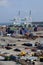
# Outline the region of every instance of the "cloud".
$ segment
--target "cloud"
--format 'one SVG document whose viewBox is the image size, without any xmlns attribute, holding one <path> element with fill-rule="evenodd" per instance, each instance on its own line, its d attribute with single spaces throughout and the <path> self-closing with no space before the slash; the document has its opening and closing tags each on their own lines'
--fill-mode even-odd
<svg viewBox="0 0 43 65">
<path fill-rule="evenodd" d="M 0 0 L 0 6 L 6 6 L 8 4 L 8 0 Z"/>
</svg>

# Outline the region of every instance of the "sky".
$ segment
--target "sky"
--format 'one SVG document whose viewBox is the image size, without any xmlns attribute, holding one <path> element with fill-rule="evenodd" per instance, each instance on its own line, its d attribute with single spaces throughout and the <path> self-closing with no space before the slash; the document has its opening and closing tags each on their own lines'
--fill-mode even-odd
<svg viewBox="0 0 43 65">
<path fill-rule="evenodd" d="M 26 17 L 24 16 L 28 17 L 29 16 L 29 12 L 31 9 L 31 13 L 32 21 L 43 21 L 43 0 L 0 0 L 0 21 L 1 23 L 8 22 L 13 22 L 9 20 L 11 20 L 15 17 L 17 17 L 18 15 L 18 11 L 20 10 L 21 15 L 20 16 L 22 17 Z"/>
</svg>

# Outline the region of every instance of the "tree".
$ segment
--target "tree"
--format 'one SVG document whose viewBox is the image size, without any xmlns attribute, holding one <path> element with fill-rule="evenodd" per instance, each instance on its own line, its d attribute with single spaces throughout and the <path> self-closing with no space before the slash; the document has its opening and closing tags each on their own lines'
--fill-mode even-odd
<svg viewBox="0 0 43 65">
<path fill-rule="evenodd" d="M 28 27 L 31 27 L 31 24 L 29 24 Z"/>
</svg>

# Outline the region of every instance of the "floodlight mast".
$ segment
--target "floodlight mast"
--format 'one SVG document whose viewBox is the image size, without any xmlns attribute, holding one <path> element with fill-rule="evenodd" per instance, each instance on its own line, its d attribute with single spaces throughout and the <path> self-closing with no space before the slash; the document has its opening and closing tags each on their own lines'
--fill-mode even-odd
<svg viewBox="0 0 43 65">
<path fill-rule="evenodd" d="M 30 25 L 32 26 L 32 21 L 31 10 L 29 12 L 29 17 L 27 19 L 27 28 L 29 24 Z"/>
</svg>

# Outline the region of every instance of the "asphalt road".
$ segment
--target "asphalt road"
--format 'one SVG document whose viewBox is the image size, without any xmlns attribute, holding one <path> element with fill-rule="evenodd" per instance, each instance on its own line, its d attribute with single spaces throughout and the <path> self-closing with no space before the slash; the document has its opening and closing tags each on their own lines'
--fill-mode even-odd
<svg viewBox="0 0 43 65">
<path fill-rule="evenodd" d="M 0 61 L 0 65 L 20 65 L 15 63 L 17 62 L 10 61 Z M 43 62 L 35 62 L 35 65 L 43 65 Z"/>
<path fill-rule="evenodd" d="M 12 61 L 0 61 L 0 65 L 16 65 L 16 63 Z"/>
</svg>

